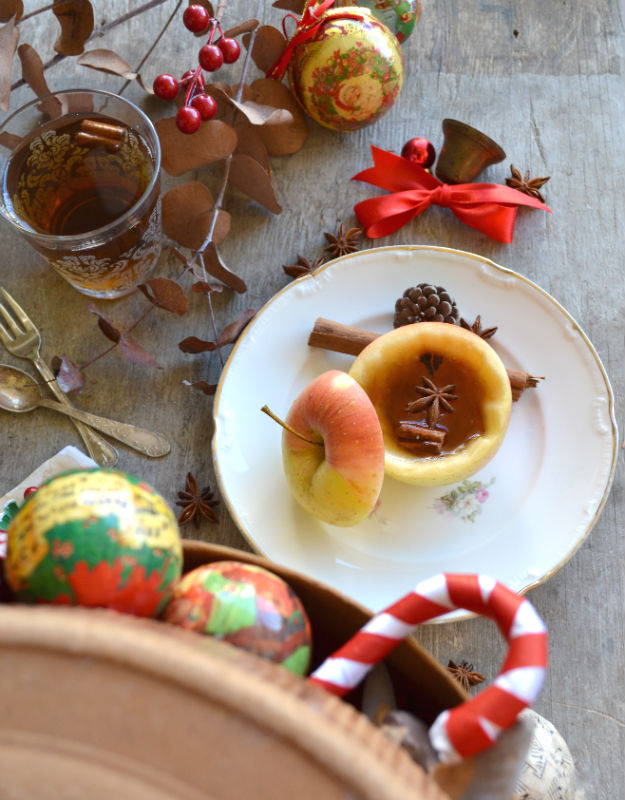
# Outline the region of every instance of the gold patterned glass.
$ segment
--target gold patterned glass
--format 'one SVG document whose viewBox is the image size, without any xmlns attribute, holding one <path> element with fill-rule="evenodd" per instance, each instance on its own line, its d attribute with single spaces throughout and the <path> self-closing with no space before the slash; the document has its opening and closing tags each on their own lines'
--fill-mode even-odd
<svg viewBox="0 0 625 800">
<path fill-rule="evenodd" d="M 10 116 L 0 128 L 0 169 L 1 179 L 0 214 L 13 225 L 62 277 L 83 294 L 98 298 L 115 298 L 130 293 L 155 267 L 161 250 L 160 187 L 160 144 L 152 123 L 137 107 L 119 96 L 95 90 L 70 90 L 49 95 L 28 104 Z"/>
</svg>

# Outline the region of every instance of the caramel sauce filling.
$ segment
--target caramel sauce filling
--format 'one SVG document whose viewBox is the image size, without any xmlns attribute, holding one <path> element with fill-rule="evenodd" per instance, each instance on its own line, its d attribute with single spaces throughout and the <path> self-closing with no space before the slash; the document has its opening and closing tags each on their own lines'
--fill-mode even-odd
<svg viewBox="0 0 625 800">
<path fill-rule="evenodd" d="M 399 447 L 414 455 L 425 457 L 452 453 L 465 445 L 472 439 L 484 432 L 484 425 L 481 410 L 483 391 L 476 381 L 474 373 L 459 359 L 428 353 L 420 356 L 416 355 L 410 363 L 404 363 L 386 372 L 383 380 L 376 385 L 371 399 L 382 411 Z M 451 402 L 452 413 L 440 407 L 440 416 L 433 429 L 444 432 L 445 438 L 440 450 L 434 451 L 430 445 L 419 442 L 410 442 L 396 438 L 400 423 L 410 422 L 427 427 L 427 408 L 414 412 L 406 410 L 409 404 L 423 396 L 415 387 L 424 385 L 422 377 L 428 377 L 439 389 L 451 384 L 455 387 L 449 391 L 459 397 Z"/>
</svg>

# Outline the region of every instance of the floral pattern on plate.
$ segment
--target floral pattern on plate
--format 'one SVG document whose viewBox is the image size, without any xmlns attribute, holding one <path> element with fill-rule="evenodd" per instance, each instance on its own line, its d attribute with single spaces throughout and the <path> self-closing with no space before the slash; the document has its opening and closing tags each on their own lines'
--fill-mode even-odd
<svg viewBox="0 0 625 800">
<path fill-rule="evenodd" d="M 475 522 L 478 515 L 482 513 L 482 508 L 490 496 L 488 489 L 496 481 L 494 476 L 487 482 L 476 480 L 465 479 L 448 493 L 436 498 L 432 508 L 441 515 L 450 514 L 466 522 Z"/>
</svg>

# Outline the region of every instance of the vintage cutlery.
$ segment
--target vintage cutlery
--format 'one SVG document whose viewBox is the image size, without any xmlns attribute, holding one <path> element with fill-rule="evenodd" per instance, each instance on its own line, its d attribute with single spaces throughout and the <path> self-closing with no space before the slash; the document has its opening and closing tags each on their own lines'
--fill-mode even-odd
<svg viewBox="0 0 625 800">
<path fill-rule="evenodd" d="M 15 367 L 0 364 L 0 408 L 18 413 L 31 411 L 38 407 L 44 407 L 58 411 L 98 429 L 146 455 L 153 457 L 165 456 L 170 450 L 170 444 L 163 435 L 146 430 L 130 424 L 123 423 L 94 415 L 49 399 L 43 398 L 38 384 L 30 375 Z"/>
<path fill-rule="evenodd" d="M 6 304 L 0 303 L 0 320 L 0 341 L 9 352 L 18 357 L 31 360 L 57 399 L 67 407 L 73 407 L 67 395 L 60 389 L 53 373 L 40 356 L 41 337 L 37 328 L 18 303 L 5 289 L 0 287 L 0 292 Z M 118 462 L 118 454 L 116 449 L 96 432 L 78 420 L 73 421 L 91 457 L 101 466 L 112 467 Z"/>
</svg>

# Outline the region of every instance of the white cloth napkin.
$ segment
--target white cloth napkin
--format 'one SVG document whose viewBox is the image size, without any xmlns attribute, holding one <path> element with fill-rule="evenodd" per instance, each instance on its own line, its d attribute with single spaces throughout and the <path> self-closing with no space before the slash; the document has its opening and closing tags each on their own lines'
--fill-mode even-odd
<svg viewBox="0 0 625 800">
<path fill-rule="evenodd" d="M 0 498 L 0 516 L 4 511 L 10 502 L 15 502 L 20 506 L 24 499 L 23 494 L 24 490 L 32 485 L 37 487 L 50 478 L 63 472 L 74 469 L 97 467 L 97 463 L 77 448 L 73 446 L 67 446 L 40 465 L 20 483 Z M 0 530 L 0 558 L 6 557 L 6 533 Z"/>
</svg>

